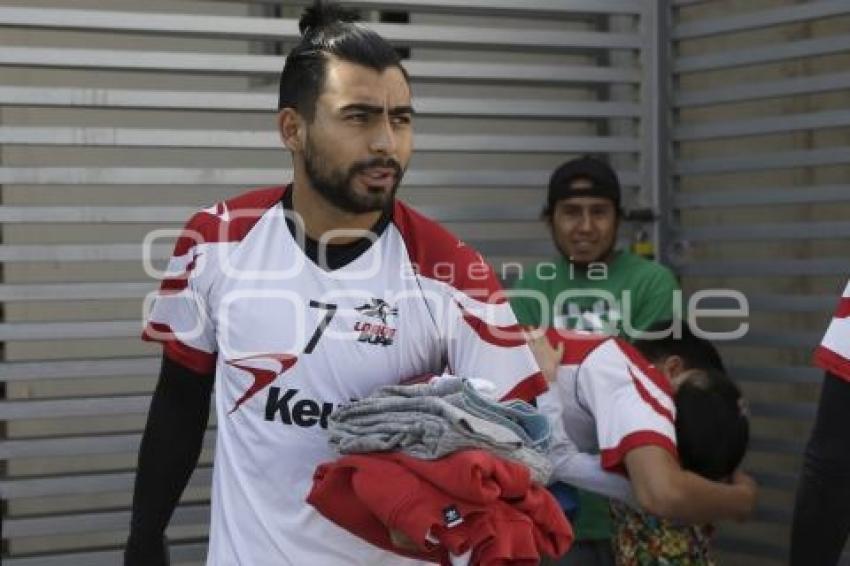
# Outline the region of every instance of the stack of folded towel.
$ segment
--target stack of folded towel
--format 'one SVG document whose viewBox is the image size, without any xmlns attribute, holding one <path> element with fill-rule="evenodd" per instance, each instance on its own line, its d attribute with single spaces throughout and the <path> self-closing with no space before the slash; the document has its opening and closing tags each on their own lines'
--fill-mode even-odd
<svg viewBox="0 0 850 566">
<path fill-rule="evenodd" d="M 478 392 L 470 380 L 443 377 L 426 384 L 384 387 L 370 397 L 339 408 L 329 419 L 330 442 L 344 456 L 317 468 L 308 501 L 327 518 L 373 544 L 402 555 L 444 564 L 505 565 L 537 565 L 542 556 L 556 557 L 566 553 L 573 539 L 572 530 L 554 498 L 544 487 L 553 469 L 546 456 L 550 438 L 549 422 L 534 407 L 522 401 L 497 402 Z M 400 547 L 392 536 L 401 537 L 408 543 Z"/>
</svg>

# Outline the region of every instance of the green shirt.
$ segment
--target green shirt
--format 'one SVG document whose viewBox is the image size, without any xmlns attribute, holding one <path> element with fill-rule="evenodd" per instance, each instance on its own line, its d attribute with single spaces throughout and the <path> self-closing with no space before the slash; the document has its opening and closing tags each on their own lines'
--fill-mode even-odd
<svg viewBox="0 0 850 566">
<path fill-rule="evenodd" d="M 522 295 L 511 297 L 511 304 L 520 324 L 602 332 L 630 337 L 628 330 L 643 330 L 658 321 L 672 319 L 674 314 L 674 291 L 680 289 L 677 280 L 669 268 L 624 251 L 617 252 L 610 264 L 593 264 L 586 270 L 577 268 L 562 257 L 550 263 L 540 264 L 528 269 L 515 284 L 513 294 L 523 290 Z M 612 528 L 607 499 L 580 491 L 580 513 L 575 525 L 577 540 L 594 540 L 611 538 Z"/>
</svg>

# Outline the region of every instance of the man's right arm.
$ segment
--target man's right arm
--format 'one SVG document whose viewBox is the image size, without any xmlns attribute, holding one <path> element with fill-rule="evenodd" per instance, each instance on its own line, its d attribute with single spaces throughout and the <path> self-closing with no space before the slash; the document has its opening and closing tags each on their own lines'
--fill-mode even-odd
<svg viewBox="0 0 850 566">
<path fill-rule="evenodd" d="M 757 495 L 756 483 L 743 472 L 737 472 L 730 484 L 712 481 L 683 469 L 670 452 L 658 446 L 648 445 L 635 448 L 625 453 L 624 464 L 640 507 L 654 515 L 693 524 L 707 523 L 717 520 L 744 520 L 754 511 Z"/>
<path fill-rule="evenodd" d="M 166 566 L 168 562 L 164 533 L 179 499 L 189 480 L 199 457 L 208 420 L 213 381 L 213 375 L 204 375 L 191 370 L 163 355 L 161 371 L 152 401 L 140 448 L 133 499 L 130 532 L 125 551 L 124 566 Z"/>
</svg>

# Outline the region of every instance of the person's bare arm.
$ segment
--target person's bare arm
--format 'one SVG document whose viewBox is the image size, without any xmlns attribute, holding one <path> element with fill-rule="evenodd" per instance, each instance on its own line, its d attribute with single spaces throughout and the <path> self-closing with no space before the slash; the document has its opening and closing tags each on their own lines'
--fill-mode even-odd
<svg viewBox="0 0 850 566">
<path fill-rule="evenodd" d="M 715 482 L 683 469 L 669 452 L 660 447 L 651 445 L 638 447 L 625 454 L 625 465 L 637 500 L 641 507 L 651 514 L 665 518 L 695 524 L 721 520 L 743 520 L 750 516 L 756 506 L 757 486 L 749 476 L 742 472 L 736 472 L 731 483 Z"/>
</svg>

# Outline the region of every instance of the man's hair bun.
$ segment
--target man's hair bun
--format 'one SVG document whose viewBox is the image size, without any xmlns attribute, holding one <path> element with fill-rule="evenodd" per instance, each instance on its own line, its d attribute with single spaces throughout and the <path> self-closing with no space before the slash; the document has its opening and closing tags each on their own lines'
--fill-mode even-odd
<svg viewBox="0 0 850 566">
<path fill-rule="evenodd" d="M 335 3 L 325 3 L 320 0 L 316 0 L 312 6 L 306 8 L 302 16 L 299 21 L 299 30 L 302 35 L 306 35 L 324 28 L 335 23 L 350 23 L 359 20 L 359 14 L 354 10 L 344 8 Z"/>
</svg>

